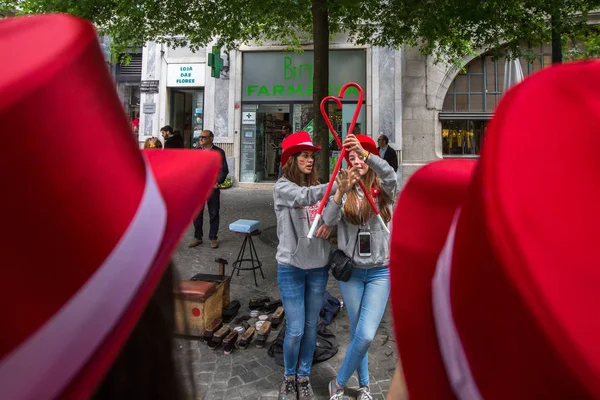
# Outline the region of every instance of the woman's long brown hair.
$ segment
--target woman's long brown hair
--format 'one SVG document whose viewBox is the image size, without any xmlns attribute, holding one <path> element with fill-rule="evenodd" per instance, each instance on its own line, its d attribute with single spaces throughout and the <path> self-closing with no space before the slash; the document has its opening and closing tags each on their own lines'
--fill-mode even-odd
<svg viewBox="0 0 600 400">
<path fill-rule="evenodd" d="M 347 221 L 354 225 L 361 225 L 361 215 L 362 217 L 362 222 L 366 223 L 374 214 L 369 202 L 365 198 L 361 203 L 356 186 L 346 194 L 346 201 L 344 207 L 344 215 Z M 379 203 L 378 201 L 380 215 L 387 224 L 391 219 L 391 213 L 389 206 L 392 202 L 391 198 L 381 188 L 379 176 L 370 168 L 367 173 L 361 179 L 365 187 L 369 194 L 371 193 L 371 188 L 376 187 L 379 191 Z"/>
<path fill-rule="evenodd" d="M 300 171 L 297 164 L 297 159 L 301 153 L 301 152 L 295 154 L 291 157 L 289 157 L 287 161 L 283 167 L 283 176 L 289 180 L 293 182 L 299 186 L 314 186 L 319 185 L 318 176 L 317 178 L 316 168 L 313 163 L 313 168 L 310 174 L 306 174 Z"/>
</svg>

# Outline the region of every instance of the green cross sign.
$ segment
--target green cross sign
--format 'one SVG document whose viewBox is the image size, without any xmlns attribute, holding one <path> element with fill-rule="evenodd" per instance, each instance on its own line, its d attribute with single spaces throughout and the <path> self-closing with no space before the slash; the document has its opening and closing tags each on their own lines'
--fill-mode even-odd
<svg viewBox="0 0 600 400">
<path fill-rule="evenodd" d="M 211 68 L 211 77 L 220 78 L 220 75 L 223 68 L 223 61 L 220 55 L 220 47 L 214 45 L 210 54 L 208 54 L 208 64 Z"/>
<path fill-rule="evenodd" d="M 253 115 L 250 113 L 249 113 L 245 115 L 247 116 L 245 117 L 249 118 Z"/>
</svg>

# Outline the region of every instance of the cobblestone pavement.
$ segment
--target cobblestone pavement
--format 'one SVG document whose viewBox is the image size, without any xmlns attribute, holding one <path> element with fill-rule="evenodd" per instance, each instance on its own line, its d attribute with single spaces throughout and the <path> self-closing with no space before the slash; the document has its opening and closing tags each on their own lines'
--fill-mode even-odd
<svg viewBox="0 0 600 400">
<path fill-rule="evenodd" d="M 276 280 L 276 237 L 275 230 L 276 222 L 273 206 L 272 191 L 237 188 L 222 190 L 221 201 L 219 239 L 220 247 L 212 250 L 207 242 L 191 250 L 187 245 L 193 239 L 193 227 L 189 228 L 182 239 L 174 256 L 180 279 L 188 279 L 197 273 L 218 273 L 218 266 L 214 261 L 215 257 L 222 257 L 230 263 L 225 272 L 231 273 L 231 265 L 237 256 L 243 239 L 228 230 L 229 224 L 238 219 L 252 219 L 260 221 L 262 232 L 261 237 L 254 237 L 254 243 L 259 257 L 263 264 L 264 280 L 258 272 L 258 287 L 255 287 L 251 271 L 242 271 L 239 276 L 234 276 L 231 283 L 231 300 L 239 300 L 242 305 L 238 315 L 249 314 L 248 302 L 251 297 L 268 296 L 274 299 L 280 298 Z M 271 333 L 266 347 L 259 349 L 252 342 L 247 350 L 235 350 L 231 355 L 224 355 L 222 349 L 211 350 L 201 341 L 178 339 L 180 350 L 191 357 L 197 399 L 277 399 L 279 385 L 284 370 L 267 355 L 268 346 L 277 336 L 278 330 Z M 371 389 L 374 399 L 385 399 L 397 358 L 389 304 L 375 339 L 369 351 L 369 368 Z M 336 336 L 339 343 L 339 353 L 329 360 L 313 366 L 311 380 L 318 399 L 329 399 L 327 383 L 335 377 L 344 357 L 349 341 L 349 323 L 346 310 L 342 309 L 329 327 Z M 335 278 L 330 277 L 327 289 L 334 297 L 342 298 Z M 205 210 L 204 226 L 206 240 L 208 229 L 208 214 Z M 358 387 L 355 375 L 349 382 L 350 389 Z M 355 398 L 356 390 L 347 390 L 348 398 Z"/>
</svg>

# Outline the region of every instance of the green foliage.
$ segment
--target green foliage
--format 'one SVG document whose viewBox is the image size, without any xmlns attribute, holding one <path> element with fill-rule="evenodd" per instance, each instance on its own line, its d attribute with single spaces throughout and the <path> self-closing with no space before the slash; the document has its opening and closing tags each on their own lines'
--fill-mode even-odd
<svg viewBox="0 0 600 400">
<path fill-rule="evenodd" d="M 521 46 L 523 42 L 538 45 L 551 40 L 550 16 L 556 16 L 560 22 L 559 31 L 566 35 L 566 56 L 575 59 L 598 54 L 597 32 L 587 24 L 588 12 L 600 7 L 600 0 L 330 0 L 322 0 L 328 11 L 330 35 L 340 32 L 343 28 L 358 45 L 371 44 L 390 47 L 417 47 L 425 54 L 433 55 L 436 60 L 458 63 L 466 55 L 505 46 L 513 56 L 522 55 Z M 275 41 L 297 51 L 312 40 L 312 27 L 311 0 L 89 0 L 0 0 L 0 10 L 12 10 L 20 14 L 63 12 L 87 18 L 95 23 L 101 34 L 109 34 L 113 39 L 113 54 L 126 53 L 128 49 L 143 46 L 147 41 L 154 40 L 173 46 L 189 46 L 193 51 L 205 47 L 217 38 L 217 44 L 231 50 L 248 41 L 260 44 L 266 41 Z"/>
</svg>

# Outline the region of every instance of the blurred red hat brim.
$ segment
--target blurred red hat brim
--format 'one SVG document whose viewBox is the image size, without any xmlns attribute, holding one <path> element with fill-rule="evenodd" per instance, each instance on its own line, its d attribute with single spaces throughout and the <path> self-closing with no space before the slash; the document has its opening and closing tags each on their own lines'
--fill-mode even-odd
<svg viewBox="0 0 600 400">
<path fill-rule="evenodd" d="M 463 201 L 477 161 L 471 160 L 457 160 L 449 159 L 431 163 L 421 168 L 412 175 L 403 189 L 395 207 L 392 228 L 390 267 L 392 294 L 392 307 L 396 338 L 410 400 L 455 399 L 452 389 L 448 381 L 438 345 L 432 309 L 432 282 L 438 257 L 447 237 L 448 231 L 457 208 Z"/>
</svg>

